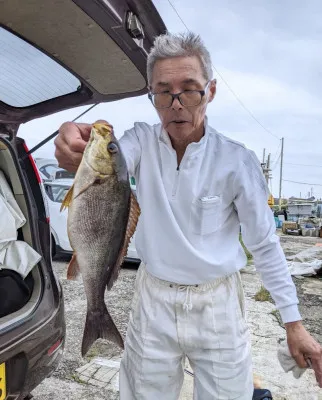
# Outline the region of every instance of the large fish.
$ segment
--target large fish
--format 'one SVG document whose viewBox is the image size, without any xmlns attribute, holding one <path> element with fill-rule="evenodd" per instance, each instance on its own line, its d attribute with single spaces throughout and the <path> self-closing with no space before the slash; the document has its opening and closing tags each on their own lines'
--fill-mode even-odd
<svg viewBox="0 0 322 400">
<path fill-rule="evenodd" d="M 68 216 L 68 234 L 74 253 L 69 265 L 67 275 L 68 279 L 74 279 L 81 271 L 87 300 L 87 313 L 82 344 L 82 357 L 86 354 L 93 343 L 99 338 L 103 338 L 113 342 L 123 348 L 123 340 L 106 307 L 104 300 L 105 289 L 110 289 L 117 278 L 123 259 L 127 252 L 129 242 L 135 230 L 140 211 L 138 204 L 131 190 L 126 163 L 118 142 L 113 133 L 113 129 L 109 124 L 97 123 L 92 126 L 90 138 L 85 150 L 81 163 L 76 174 L 74 184 L 67 194 L 61 208 L 69 207 Z"/>
</svg>

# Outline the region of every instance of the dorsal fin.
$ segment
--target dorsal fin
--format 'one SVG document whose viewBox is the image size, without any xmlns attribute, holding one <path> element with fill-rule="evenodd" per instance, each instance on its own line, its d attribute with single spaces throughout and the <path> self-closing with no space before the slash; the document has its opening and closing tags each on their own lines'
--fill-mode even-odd
<svg viewBox="0 0 322 400">
<path fill-rule="evenodd" d="M 140 207 L 133 193 L 131 193 L 130 202 L 130 209 L 128 221 L 123 246 L 120 251 L 116 264 L 113 270 L 109 281 L 107 284 L 107 290 L 111 289 L 119 274 L 120 268 L 127 253 L 129 244 L 132 237 L 136 229 L 136 228 L 140 213 Z"/>
</svg>

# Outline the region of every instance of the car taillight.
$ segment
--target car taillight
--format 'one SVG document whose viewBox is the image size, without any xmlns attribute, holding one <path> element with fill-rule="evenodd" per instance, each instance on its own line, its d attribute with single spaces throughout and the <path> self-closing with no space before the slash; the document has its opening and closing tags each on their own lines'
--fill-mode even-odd
<svg viewBox="0 0 322 400">
<path fill-rule="evenodd" d="M 60 339 L 49 348 L 48 353 L 47 351 L 48 356 L 50 356 L 56 352 L 61 346 L 63 342 L 63 339 L 62 338 Z"/>
<path fill-rule="evenodd" d="M 31 154 L 29 154 L 28 157 L 33 168 L 34 172 L 35 172 L 38 183 L 42 183 L 42 180 L 37 167 L 35 162 Z M 24 143 L 23 145 L 24 149 L 28 155 L 29 150 L 26 144 Z"/>
<path fill-rule="evenodd" d="M 44 186 L 39 171 L 35 162 L 31 154 L 28 154 L 29 150 L 25 142 L 23 145 L 24 149 L 28 155 L 28 157 L 33 169 L 36 176 L 37 182 L 39 183 L 44 203 L 46 216 L 46 221 L 49 225 L 50 221 L 49 208 L 46 194 Z"/>
</svg>

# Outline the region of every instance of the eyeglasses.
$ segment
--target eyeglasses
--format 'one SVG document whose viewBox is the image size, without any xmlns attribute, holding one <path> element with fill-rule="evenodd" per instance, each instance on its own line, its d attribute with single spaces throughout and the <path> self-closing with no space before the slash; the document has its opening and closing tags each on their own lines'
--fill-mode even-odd
<svg viewBox="0 0 322 400">
<path fill-rule="evenodd" d="M 172 106 L 174 99 L 178 99 L 181 105 L 185 107 L 193 107 L 198 106 L 201 102 L 206 93 L 209 86 L 210 82 L 208 82 L 204 90 L 186 90 L 176 94 L 172 94 L 168 92 L 154 93 L 149 92 L 148 97 L 151 101 L 154 107 L 158 109 L 164 109 L 169 108 Z"/>
</svg>

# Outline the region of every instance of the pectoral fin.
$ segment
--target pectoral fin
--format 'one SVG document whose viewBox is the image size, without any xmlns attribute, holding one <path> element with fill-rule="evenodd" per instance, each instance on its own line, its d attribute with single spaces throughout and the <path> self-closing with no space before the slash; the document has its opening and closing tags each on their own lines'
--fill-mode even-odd
<svg viewBox="0 0 322 400">
<path fill-rule="evenodd" d="M 107 176 L 98 174 L 100 175 L 98 175 L 94 176 L 92 181 L 85 185 L 76 193 L 75 192 L 74 187 L 74 183 L 71 187 L 67 193 L 65 197 L 61 206 L 60 211 L 64 211 L 63 210 L 71 205 L 73 199 L 75 199 L 87 190 L 92 186 L 94 185 L 103 183 L 107 178 Z"/>
<path fill-rule="evenodd" d="M 64 209 L 69 207 L 72 201 L 73 197 L 74 185 L 72 185 L 68 191 L 63 201 L 61 206 L 60 211 L 63 211 Z"/>
<path fill-rule="evenodd" d="M 70 280 L 76 280 L 77 278 L 80 274 L 80 268 L 78 263 L 77 258 L 75 253 L 73 253 L 72 257 L 68 266 L 67 275 L 67 279 Z"/>
</svg>

